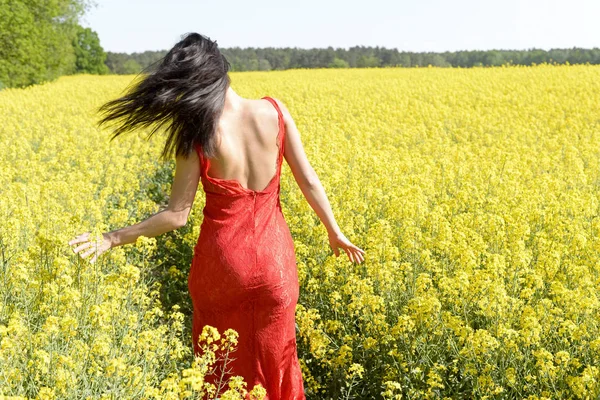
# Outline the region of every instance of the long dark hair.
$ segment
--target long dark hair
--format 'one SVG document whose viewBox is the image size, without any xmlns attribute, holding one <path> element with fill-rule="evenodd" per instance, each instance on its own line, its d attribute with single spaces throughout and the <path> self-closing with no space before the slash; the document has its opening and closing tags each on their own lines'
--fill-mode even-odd
<svg viewBox="0 0 600 400">
<path fill-rule="evenodd" d="M 151 65 L 138 74 L 143 79 L 134 82 L 123 96 L 103 104 L 97 111 L 103 115 L 97 126 L 112 122 L 118 122 L 110 141 L 124 133 L 140 127 L 154 126 L 147 138 L 166 125 L 168 134 L 161 156 L 165 160 L 172 156 L 174 149 L 176 156 L 181 155 L 186 157 L 193 151 L 195 145 L 200 145 L 204 156 L 211 157 L 215 155 L 214 135 L 217 122 L 223 110 L 226 92 L 230 84 L 228 73 L 230 64 L 218 48 L 217 42 L 197 33 L 187 33 L 164 57 Z"/>
</svg>

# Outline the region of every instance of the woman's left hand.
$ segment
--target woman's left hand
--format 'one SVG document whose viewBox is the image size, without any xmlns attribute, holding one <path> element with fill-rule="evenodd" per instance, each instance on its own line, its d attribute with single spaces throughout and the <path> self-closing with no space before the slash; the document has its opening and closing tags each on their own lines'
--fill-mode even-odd
<svg viewBox="0 0 600 400">
<path fill-rule="evenodd" d="M 112 247 L 111 241 L 110 237 L 108 233 L 102 233 L 102 239 L 97 241 L 90 237 L 91 233 L 87 232 L 76 237 L 67 243 L 70 245 L 74 245 L 78 243 L 83 243 L 73 249 L 74 253 L 78 253 L 81 251 L 89 248 L 89 250 L 79 254 L 83 258 L 90 256 L 88 255 L 94 254 L 94 256 L 90 261 L 92 264 L 96 261 L 97 257 Z"/>
</svg>

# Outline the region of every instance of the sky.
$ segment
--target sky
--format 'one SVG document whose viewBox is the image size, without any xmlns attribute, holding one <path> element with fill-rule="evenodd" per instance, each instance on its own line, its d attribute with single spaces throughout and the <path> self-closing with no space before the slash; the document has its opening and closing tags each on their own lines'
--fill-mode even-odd
<svg viewBox="0 0 600 400">
<path fill-rule="evenodd" d="M 495 49 L 510 50 L 565 48 L 579 47 L 586 48 L 600 47 L 600 0 L 344 0 L 227 0 L 198 1 L 184 0 L 96 0 L 96 6 L 91 8 L 83 18 L 82 25 L 91 28 L 98 33 L 101 44 L 106 51 L 131 53 L 149 50 L 169 50 L 186 32 L 198 32 L 216 41 L 220 48 L 245 47 L 347 48 L 357 46 L 377 46 L 415 52 L 434 52 Z"/>
</svg>

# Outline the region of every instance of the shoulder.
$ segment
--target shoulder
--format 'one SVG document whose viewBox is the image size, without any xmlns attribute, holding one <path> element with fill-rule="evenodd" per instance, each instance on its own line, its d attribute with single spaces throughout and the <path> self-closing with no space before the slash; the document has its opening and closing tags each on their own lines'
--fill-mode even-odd
<svg viewBox="0 0 600 400">
<path fill-rule="evenodd" d="M 291 119 L 291 115 L 285 104 L 279 99 L 274 97 L 271 97 L 277 104 L 286 122 L 290 120 Z"/>
<path fill-rule="evenodd" d="M 274 100 L 277 104 L 279 108 L 283 110 L 284 107 L 285 109 L 285 106 L 281 100 L 275 97 L 271 97 L 270 95 L 270 98 Z"/>
</svg>

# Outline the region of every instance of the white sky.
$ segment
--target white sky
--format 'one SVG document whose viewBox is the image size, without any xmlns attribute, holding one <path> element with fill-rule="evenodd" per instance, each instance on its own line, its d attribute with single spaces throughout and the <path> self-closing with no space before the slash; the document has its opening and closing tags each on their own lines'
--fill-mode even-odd
<svg viewBox="0 0 600 400">
<path fill-rule="evenodd" d="M 600 0 L 351 0 L 214 0 L 210 1 L 172 0 L 96 0 L 97 5 L 86 14 L 81 24 L 97 31 L 104 50 L 116 52 L 142 52 L 146 50 L 166 50 L 172 47 L 184 33 L 195 31 L 216 40 L 220 48 L 236 47 L 271 47 L 324 48 L 328 47 L 377 46 L 415 52 L 432 51 L 436 52 L 464 50 L 515 49 L 587 48 L 600 47 Z"/>
</svg>

